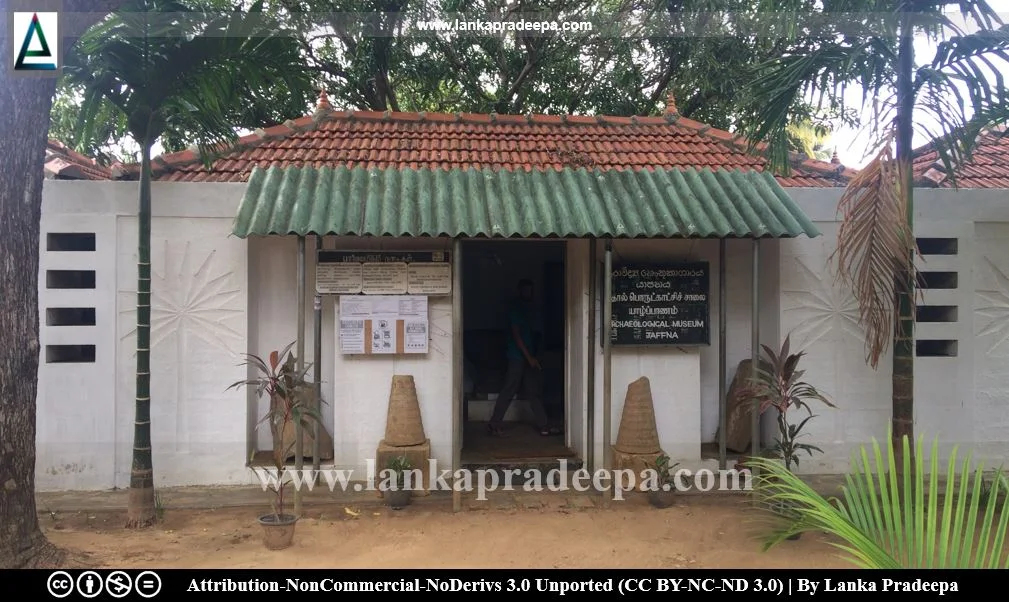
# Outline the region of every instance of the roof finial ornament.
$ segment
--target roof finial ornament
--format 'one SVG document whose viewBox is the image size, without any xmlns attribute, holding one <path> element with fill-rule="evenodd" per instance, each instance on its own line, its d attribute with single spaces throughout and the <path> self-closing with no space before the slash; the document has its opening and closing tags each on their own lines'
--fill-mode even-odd
<svg viewBox="0 0 1009 602">
<path fill-rule="evenodd" d="M 329 111 L 333 109 L 328 97 L 327 91 L 323 88 L 321 88 L 316 110 L 319 111 Z"/>
<path fill-rule="evenodd" d="M 840 162 L 841 164 L 837 150 L 835 146 L 830 162 L 833 164 L 838 164 L 839 166 Z"/>
<path fill-rule="evenodd" d="M 678 115 L 678 110 L 676 104 L 673 90 L 670 90 L 667 97 L 664 115 Z"/>
</svg>

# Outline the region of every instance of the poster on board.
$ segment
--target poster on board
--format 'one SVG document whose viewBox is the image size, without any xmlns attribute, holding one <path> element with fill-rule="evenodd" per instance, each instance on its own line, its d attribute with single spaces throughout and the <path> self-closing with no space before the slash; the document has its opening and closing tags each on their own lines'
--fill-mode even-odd
<svg viewBox="0 0 1009 602">
<path fill-rule="evenodd" d="M 428 302 L 427 296 L 383 295 L 350 295 L 339 297 L 339 353 L 348 355 L 355 354 L 427 354 L 429 341 Z"/>
</svg>

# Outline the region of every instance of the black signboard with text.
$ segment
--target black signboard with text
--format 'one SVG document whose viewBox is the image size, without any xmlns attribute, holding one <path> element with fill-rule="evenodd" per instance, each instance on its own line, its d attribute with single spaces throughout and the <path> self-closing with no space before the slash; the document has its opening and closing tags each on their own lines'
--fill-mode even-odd
<svg viewBox="0 0 1009 602">
<path fill-rule="evenodd" d="M 611 323 L 611 344 L 615 346 L 639 346 L 658 345 L 689 346 L 710 344 L 710 275 L 708 262 L 692 262 L 669 265 L 629 265 L 615 267 L 612 274 Z"/>
</svg>

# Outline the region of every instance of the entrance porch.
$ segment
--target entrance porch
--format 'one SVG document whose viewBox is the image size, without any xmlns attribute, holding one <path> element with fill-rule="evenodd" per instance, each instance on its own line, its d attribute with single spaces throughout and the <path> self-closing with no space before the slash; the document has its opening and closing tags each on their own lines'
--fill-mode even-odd
<svg viewBox="0 0 1009 602">
<path fill-rule="evenodd" d="M 776 305 L 761 313 L 762 298 L 775 299 L 774 282 L 760 283 L 761 266 L 777 265 L 774 246 L 761 240 L 819 234 L 771 175 L 758 172 L 690 169 L 625 172 L 572 169 L 527 172 L 407 169 L 370 170 L 339 167 L 335 169 L 282 168 L 254 169 L 233 229 L 238 237 L 264 237 L 264 249 L 278 236 L 295 243 L 298 300 L 294 308 L 274 310 L 298 315 L 299 349 L 314 349 L 317 381 L 332 412 L 335 465 L 364 469 L 383 435 L 391 376 L 413 375 L 432 459 L 454 472 L 463 467 L 468 438 L 474 465 L 499 461 L 555 462 L 559 458 L 582 459 L 591 470 L 612 469 L 612 443 L 620 421 L 623 393 L 630 382 L 644 375 L 652 381 L 657 431 L 662 448 L 675 462 L 702 462 L 702 445 L 718 439 L 718 463 L 725 468 L 726 387 L 730 359 L 756 355 L 763 335 L 777 343 Z M 470 259 L 495 245 L 543 245 L 548 239 L 562 251 L 561 283 L 541 274 L 563 319 L 563 335 L 556 321 L 550 325 L 559 379 L 564 430 L 563 444 L 520 435 L 508 442 L 482 443 L 471 426 L 466 377 L 466 346 L 468 319 L 493 301 L 479 300 L 467 307 L 467 279 L 485 278 L 477 293 L 511 283 Z M 319 292 L 308 248 L 319 250 L 445 251 L 451 258 L 451 292 L 428 297 L 430 349 L 419 355 L 350 355 L 338 352 L 337 299 Z M 627 345 L 613 333 L 613 271 L 624 263 L 706 262 L 716 276 L 702 298 L 719 300 L 700 321 L 710 321 L 711 339 L 687 344 Z M 291 270 L 283 254 L 261 252 L 261 260 L 274 262 L 276 270 Z M 730 326 L 747 326 L 749 346 L 734 331 L 732 356 L 728 351 Z M 260 349 L 282 347 L 279 332 L 259 340 Z M 760 444 L 760 424 L 754 416 L 751 439 Z M 327 367 L 332 366 L 331 387 L 324 387 Z M 270 324 L 269 313 L 259 313 L 259 323 Z"/>
</svg>

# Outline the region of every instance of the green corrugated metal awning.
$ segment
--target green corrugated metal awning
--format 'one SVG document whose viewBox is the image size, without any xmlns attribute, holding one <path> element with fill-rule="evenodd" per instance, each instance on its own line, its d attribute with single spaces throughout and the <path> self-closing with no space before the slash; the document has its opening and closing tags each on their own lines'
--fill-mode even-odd
<svg viewBox="0 0 1009 602">
<path fill-rule="evenodd" d="M 713 237 L 718 238 L 819 236 L 817 229 L 770 174 L 751 171 L 703 170 L 606 171 L 579 169 L 531 171 L 329 168 L 275 168 L 253 170 L 232 231 L 238 237 L 257 235 L 310 235 L 493 237 Z"/>
</svg>

